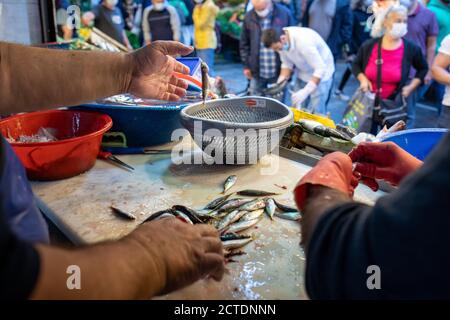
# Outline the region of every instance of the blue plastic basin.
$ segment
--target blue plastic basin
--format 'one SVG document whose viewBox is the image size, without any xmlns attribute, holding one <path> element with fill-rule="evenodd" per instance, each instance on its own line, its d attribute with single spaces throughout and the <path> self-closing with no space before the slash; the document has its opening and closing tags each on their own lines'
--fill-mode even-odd
<svg viewBox="0 0 450 320">
<path fill-rule="evenodd" d="M 411 129 L 398 132 L 387 135 L 381 141 L 391 141 L 395 143 L 402 148 L 420 160 L 424 160 L 434 147 L 435 147 L 448 131 L 448 129 L 426 128 L 419 129 Z"/>
<path fill-rule="evenodd" d="M 182 128 L 180 121 L 180 110 L 188 104 L 172 106 L 128 106 L 93 104 L 88 104 L 75 107 L 74 108 L 82 110 L 95 111 L 109 115 L 113 121 L 113 127 L 108 131 L 104 137 L 104 142 L 109 139 L 109 142 L 115 134 L 117 141 L 124 141 L 123 145 L 117 145 L 117 147 L 147 147 L 166 143 L 170 142 L 172 133 L 175 129 Z"/>
</svg>

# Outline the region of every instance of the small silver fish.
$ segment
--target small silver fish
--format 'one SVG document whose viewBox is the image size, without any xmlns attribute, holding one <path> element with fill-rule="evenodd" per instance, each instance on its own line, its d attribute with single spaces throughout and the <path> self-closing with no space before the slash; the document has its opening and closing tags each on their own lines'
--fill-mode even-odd
<svg viewBox="0 0 450 320">
<path fill-rule="evenodd" d="M 261 217 L 265 210 L 263 209 L 259 209 L 257 210 L 251 211 L 245 214 L 239 221 L 240 222 L 252 220 L 256 219 Z"/>
<path fill-rule="evenodd" d="M 233 198 L 235 199 L 230 199 L 228 200 L 218 208 L 219 212 L 223 212 L 233 210 L 251 201 L 253 201 L 252 200 L 241 198 Z"/>
<path fill-rule="evenodd" d="M 111 210 L 117 215 L 123 218 L 125 218 L 131 220 L 136 220 L 136 216 L 133 214 L 122 210 L 113 206 L 110 206 Z"/>
<path fill-rule="evenodd" d="M 217 229 L 220 231 L 222 231 L 227 227 L 240 219 L 243 215 L 247 213 L 246 211 L 242 211 L 238 209 L 235 210 L 231 212 L 220 221 L 219 221 L 217 225 Z"/>
<path fill-rule="evenodd" d="M 274 199 L 275 204 L 281 211 L 286 212 L 297 212 L 298 210 L 297 208 L 286 205 L 283 204 L 279 202 Z"/>
<path fill-rule="evenodd" d="M 239 207 L 239 210 L 252 211 L 264 208 L 265 206 L 265 201 L 262 199 L 255 199 Z"/>
<path fill-rule="evenodd" d="M 245 221 L 240 221 L 233 224 L 229 226 L 229 228 L 225 231 L 227 232 L 236 233 L 250 228 L 256 225 L 261 219 L 262 218 L 258 218 L 256 219 Z"/>
<path fill-rule="evenodd" d="M 265 200 L 265 210 L 270 219 L 273 220 L 273 216 L 275 212 L 276 206 L 274 200 L 271 198 L 269 198 Z"/>
<path fill-rule="evenodd" d="M 215 209 L 226 201 L 232 194 L 228 194 L 228 195 L 223 196 L 215 199 L 206 205 L 204 209 L 211 209 L 211 210 Z"/>
<path fill-rule="evenodd" d="M 243 234 L 229 233 L 227 233 L 220 236 L 221 241 L 233 240 L 240 239 L 245 239 L 253 237 L 250 235 Z"/>
<path fill-rule="evenodd" d="M 226 180 L 224 184 L 223 191 L 222 193 L 224 194 L 235 184 L 237 180 L 237 176 L 235 175 L 230 175 Z"/>
<path fill-rule="evenodd" d="M 275 215 L 277 217 L 282 219 L 294 221 L 298 221 L 301 220 L 301 214 L 298 212 L 284 212 L 280 213 L 276 212 Z"/>
<path fill-rule="evenodd" d="M 179 218 L 180 218 L 187 223 L 192 224 L 194 224 L 194 222 L 184 213 L 178 210 L 174 210 L 174 215 Z"/>
<path fill-rule="evenodd" d="M 246 189 L 248 190 L 242 190 L 237 192 L 237 195 L 244 196 L 258 197 L 269 196 L 279 195 L 279 193 L 270 192 L 258 190 Z"/>
<path fill-rule="evenodd" d="M 227 250 L 231 250 L 241 248 L 253 241 L 253 239 L 251 236 L 250 238 L 238 239 L 223 241 L 222 242 L 223 248 Z"/>
</svg>

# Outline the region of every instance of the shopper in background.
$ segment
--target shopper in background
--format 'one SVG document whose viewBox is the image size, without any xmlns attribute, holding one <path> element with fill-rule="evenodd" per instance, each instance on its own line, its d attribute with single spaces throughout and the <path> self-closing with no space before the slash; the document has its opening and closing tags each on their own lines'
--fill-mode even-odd
<svg viewBox="0 0 450 320">
<path fill-rule="evenodd" d="M 430 0 L 428 4 L 428 9 L 435 13 L 438 23 L 439 28 L 439 32 L 437 36 L 436 51 L 438 50 L 443 40 L 450 32 L 450 0 Z M 434 80 L 431 86 L 435 93 L 436 100 L 440 103 L 442 100 L 444 95 L 445 87 L 441 84 L 435 81 Z"/>
<path fill-rule="evenodd" d="M 195 0 L 196 5 L 193 12 L 194 32 L 194 46 L 196 50 L 197 56 L 201 58 L 209 67 L 209 73 L 212 77 L 215 75 L 214 70 L 214 56 L 218 43 L 215 28 L 216 17 L 219 11 L 219 9 L 212 0 Z"/>
<path fill-rule="evenodd" d="M 438 25 L 435 14 L 424 6 L 417 0 L 402 0 L 399 2 L 408 9 L 408 31 L 404 38 L 417 45 L 421 48 L 422 53 L 426 58 L 428 64 L 431 68 L 435 56 L 436 46 L 436 38 L 438 34 Z M 421 99 L 428 89 L 431 83 L 431 71 L 430 69 L 425 77 L 424 82 L 408 99 L 408 128 L 414 128 L 416 115 L 416 102 Z M 416 70 L 412 69 L 410 73 L 410 81 L 414 78 Z"/>
<path fill-rule="evenodd" d="M 432 74 L 435 80 L 445 86 L 445 93 L 442 102 L 442 106 L 439 119 L 438 120 L 438 127 L 445 128 L 450 128 L 450 33 L 443 40 L 439 49 L 438 55 L 436 57 L 432 67 Z"/>
<path fill-rule="evenodd" d="M 89 11 L 83 14 L 82 19 L 83 24 L 88 25 L 94 23 L 94 26 L 107 35 L 118 42 L 126 46 L 129 50 L 133 49 L 126 35 L 125 30 L 125 23 L 122 14 L 120 10 L 117 6 L 119 0 L 103 0 L 100 4 L 92 8 L 92 11 Z"/>
<path fill-rule="evenodd" d="M 174 7 L 177 11 L 180 23 L 180 39 L 179 41 L 185 44 L 188 42 L 184 40 L 184 29 L 186 25 L 188 17 L 190 13 L 184 1 L 182 0 L 169 0 L 169 4 Z"/>
<path fill-rule="evenodd" d="M 294 25 L 294 20 L 290 13 L 285 7 L 270 0 L 252 0 L 251 3 L 254 8 L 246 13 L 243 24 L 240 42 L 240 53 L 244 66 L 244 74 L 250 81 L 250 95 L 262 95 L 262 90 L 271 84 L 276 83 L 280 72 L 281 62 L 279 56 L 273 49 L 265 47 L 261 39 L 263 31 L 267 29 L 275 29 L 279 35 L 284 27 L 290 26 Z"/>
<path fill-rule="evenodd" d="M 382 65 L 381 90 L 380 94 L 382 99 L 386 99 L 395 100 L 396 95 L 401 94 L 404 98 L 408 98 L 417 88 L 423 82 L 428 70 L 427 62 L 422 54 L 420 47 L 410 41 L 403 39 L 407 32 L 407 10 L 404 6 L 398 5 L 394 5 L 378 16 L 372 28 L 371 34 L 374 38 L 367 41 L 362 45 L 358 52 L 353 64 L 353 73 L 360 83 L 360 88 L 364 91 L 369 90 L 373 92 L 377 92 L 377 75 L 378 47 L 381 42 L 381 59 Z M 412 66 L 416 71 L 414 78 L 408 84 L 410 72 Z"/>
<path fill-rule="evenodd" d="M 351 75 L 351 65 L 357 52 L 360 47 L 366 40 L 370 39 L 370 29 L 367 25 L 367 21 L 371 15 L 369 12 L 369 8 L 372 4 L 372 0 L 352 0 L 351 3 L 352 16 L 353 20 L 352 27 L 352 34 L 348 56 L 346 58 L 346 69 L 342 77 L 335 94 L 338 98 L 344 101 L 348 101 L 349 97 L 344 94 L 343 91 Z"/>
<path fill-rule="evenodd" d="M 349 0 L 308 0 L 303 19 L 303 26 L 308 27 L 314 30 L 324 39 L 331 50 L 336 61 L 341 55 L 343 50 L 348 52 L 352 34 L 352 24 L 353 20 Z"/>
<path fill-rule="evenodd" d="M 70 5 L 70 4 L 69 0 L 58 0 L 55 2 L 56 6 L 56 17 L 57 31 L 57 35 L 65 40 L 69 40 L 72 39 L 74 27 L 67 25 L 68 13 L 67 11 Z"/>
<path fill-rule="evenodd" d="M 293 107 L 305 109 L 312 113 L 317 113 L 325 115 L 327 111 L 326 107 L 329 100 L 333 82 L 333 76 L 335 68 L 332 54 L 328 46 L 318 33 L 309 28 L 293 27 L 288 27 L 283 29 L 284 33 L 280 36 L 275 29 L 268 29 L 263 32 L 262 40 L 265 46 L 273 49 L 279 52 L 282 64 L 280 75 L 277 81 L 278 83 L 290 78 L 294 68 L 298 71 L 298 77 L 296 87 L 291 97 Z"/>
<path fill-rule="evenodd" d="M 142 26 L 145 44 L 149 44 L 153 41 L 162 40 L 169 40 L 180 41 L 180 20 L 176 9 L 164 0 L 152 0 L 152 5 L 144 9 L 142 22 Z"/>
<path fill-rule="evenodd" d="M 193 0 L 183 0 L 187 9 L 189 13 L 186 19 L 185 25 L 181 27 L 182 36 L 182 40 L 184 44 L 189 46 L 193 45 L 194 41 L 193 42 L 194 34 L 193 16 L 193 12 L 195 5 L 195 4 Z"/>
</svg>

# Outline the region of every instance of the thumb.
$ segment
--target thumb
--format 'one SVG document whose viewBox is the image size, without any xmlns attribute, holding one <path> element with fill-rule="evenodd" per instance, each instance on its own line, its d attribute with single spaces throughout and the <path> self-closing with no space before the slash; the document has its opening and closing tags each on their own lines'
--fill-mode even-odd
<svg viewBox="0 0 450 320">
<path fill-rule="evenodd" d="M 186 55 L 190 54 L 193 50 L 193 48 L 185 45 L 179 42 L 173 41 L 154 41 L 152 45 L 154 49 L 155 49 L 166 55 L 172 55 L 170 56 L 179 55 Z"/>
</svg>

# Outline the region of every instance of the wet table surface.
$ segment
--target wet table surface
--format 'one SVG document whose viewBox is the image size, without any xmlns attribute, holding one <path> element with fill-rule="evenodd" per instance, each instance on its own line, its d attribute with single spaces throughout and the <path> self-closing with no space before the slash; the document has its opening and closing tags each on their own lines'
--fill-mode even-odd
<svg viewBox="0 0 450 320">
<path fill-rule="evenodd" d="M 129 172 L 103 160 L 98 160 L 93 169 L 81 175 L 65 180 L 49 182 L 36 182 L 32 184 L 35 194 L 42 200 L 43 211 L 69 239 L 78 245 L 89 244 L 120 238 L 128 234 L 153 212 L 179 204 L 194 208 L 201 208 L 208 202 L 220 196 L 223 182 L 231 174 L 237 175 L 238 181 L 231 191 L 246 189 L 259 189 L 281 193 L 276 199 L 286 204 L 293 205 L 292 191 L 299 178 L 309 171 L 310 167 L 273 154 L 264 157 L 258 164 L 245 166 L 192 164 L 192 158 L 201 154 L 200 150 L 193 150 L 183 155 L 134 155 L 118 156 L 121 160 L 135 167 L 134 172 Z M 297 222 L 275 218 L 274 222 L 265 216 L 256 227 L 245 232 L 253 234 L 257 238 L 243 249 L 247 254 L 234 258 L 235 262 L 227 264 L 228 273 L 220 283 L 209 280 L 202 280 L 186 288 L 160 298 L 167 299 L 306 299 L 303 277 L 305 265 L 305 256 L 300 246 L 300 228 Z M 359 186 L 355 193 L 355 199 L 370 204 L 383 193 L 374 193 L 364 186 Z M 119 218 L 110 211 L 111 204 L 137 215 L 136 221 L 128 221 Z M 278 186 L 286 186 L 288 190 L 284 190 Z"/>
</svg>

